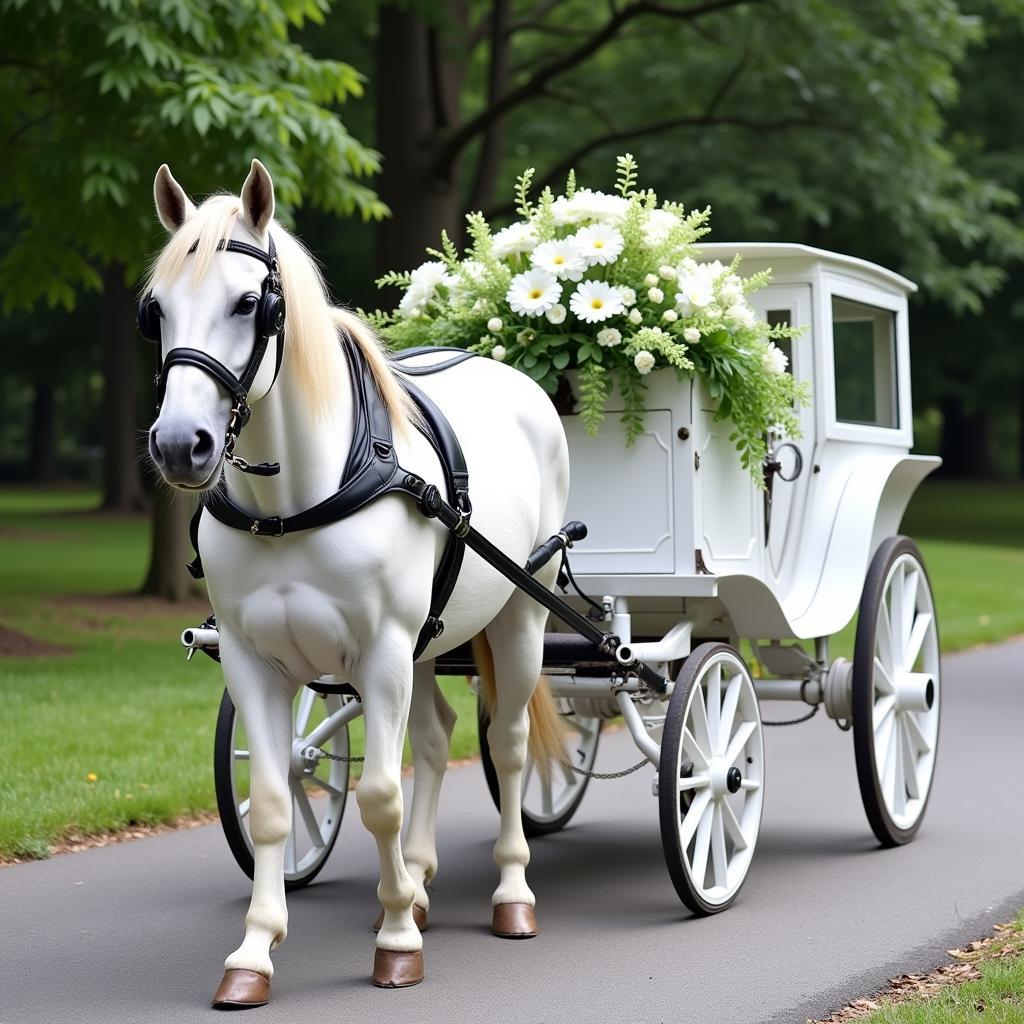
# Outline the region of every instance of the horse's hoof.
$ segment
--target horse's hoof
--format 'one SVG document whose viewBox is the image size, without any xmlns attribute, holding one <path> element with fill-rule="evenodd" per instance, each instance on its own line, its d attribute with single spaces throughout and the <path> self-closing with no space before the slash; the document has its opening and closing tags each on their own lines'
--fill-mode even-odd
<svg viewBox="0 0 1024 1024">
<path fill-rule="evenodd" d="M 375 952 L 372 980 L 375 986 L 386 988 L 400 988 L 413 986 L 423 981 L 424 977 L 423 956 L 422 951 L 396 951 L 377 948 Z"/>
<path fill-rule="evenodd" d="M 420 932 L 426 931 L 428 926 L 427 921 L 427 910 L 419 905 L 413 904 L 413 920 Z M 379 932 L 383 924 L 384 913 L 382 909 L 371 929 L 375 932 Z"/>
<path fill-rule="evenodd" d="M 270 980 L 257 972 L 245 969 L 228 969 L 212 999 L 212 1007 L 216 1009 L 240 1009 L 257 1007 L 266 1005 L 270 998 Z"/>
<path fill-rule="evenodd" d="M 520 939 L 530 938 L 538 935 L 538 927 L 534 907 L 526 903 L 506 903 L 493 906 L 492 929 L 493 934 L 501 938 Z"/>
</svg>

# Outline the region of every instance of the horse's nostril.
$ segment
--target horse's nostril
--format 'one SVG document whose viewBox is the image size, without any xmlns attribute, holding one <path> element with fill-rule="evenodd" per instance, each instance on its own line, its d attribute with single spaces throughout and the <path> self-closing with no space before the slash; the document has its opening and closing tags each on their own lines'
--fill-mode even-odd
<svg viewBox="0 0 1024 1024">
<path fill-rule="evenodd" d="M 157 440 L 157 432 L 154 428 L 149 435 L 149 449 L 151 457 L 159 464 L 163 462 L 163 456 Z"/>
<path fill-rule="evenodd" d="M 213 436 L 207 430 L 198 430 L 196 434 L 196 439 L 193 445 L 192 454 L 193 460 L 195 464 L 201 464 L 213 456 L 214 444 Z"/>
</svg>

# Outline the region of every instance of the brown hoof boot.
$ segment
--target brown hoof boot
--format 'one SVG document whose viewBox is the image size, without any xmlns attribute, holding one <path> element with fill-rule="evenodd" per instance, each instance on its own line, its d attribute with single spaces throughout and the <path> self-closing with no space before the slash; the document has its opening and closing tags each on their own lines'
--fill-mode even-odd
<svg viewBox="0 0 1024 1024">
<path fill-rule="evenodd" d="M 270 980 L 257 972 L 245 969 L 228 969 L 212 999 L 212 1007 L 216 1009 L 242 1009 L 266 1005 L 270 998 Z"/>
<path fill-rule="evenodd" d="M 422 951 L 396 951 L 377 948 L 375 952 L 372 980 L 375 986 L 386 988 L 398 988 L 409 987 L 420 983 L 424 979 L 423 956 Z"/>
<path fill-rule="evenodd" d="M 414 904 L 413 909 L 413 920 L 420 932 L 426 931 L 428 926 L 427 921 L 427 910 L 418 905 Z M 379 932 L 383 924 L 384 912 L 381 911 L 374 923 L 371 929 L 375 932 Z"/>
<path fill-rule="evenodd" d="M 524 903 L 506 903 L 493 906 L 492 929 L 493 934 L 499 937 L 515 939 L 521 939 L 533 937 L 538 934 L 538 927 L 534 909 L 531 905 Z"/>
</svg>

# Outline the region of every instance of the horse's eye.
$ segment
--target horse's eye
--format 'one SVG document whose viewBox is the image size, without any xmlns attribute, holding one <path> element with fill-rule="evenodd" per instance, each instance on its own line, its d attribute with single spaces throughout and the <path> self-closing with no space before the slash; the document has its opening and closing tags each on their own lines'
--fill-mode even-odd
<svg viewBox="0 0 1024 1024">
<path fill-rule="evenodd" d="M 258 300 L 256 296 L 252 295 L 246 295 L 239 300 L 234 311 L 236 315 L 247 316 L 253 313 L 256 308 Z"/>
</svg>

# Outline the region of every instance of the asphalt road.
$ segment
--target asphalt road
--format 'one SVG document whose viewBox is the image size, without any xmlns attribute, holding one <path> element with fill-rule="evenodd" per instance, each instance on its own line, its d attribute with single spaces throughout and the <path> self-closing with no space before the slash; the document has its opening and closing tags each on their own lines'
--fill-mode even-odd
<svg viewBox="0 0 1024 1024">
<path fill-rule="evenodd" d="M 650 772 L 593 785 L 575 821 L 563 833 L 534 842 L 530 879 L 538 898 L 540 937 L 515 943 L 489 936 L 489 896 L 496 880 L 490 853 L 497 819 L 477 765 L 450 772 L 440 813 L 441 863 L 425 946 L 427 980 L 415 989 L 382 992 L 369 984 L 377 875 L 375 851 L 351 803 L 341 838 L 319 882 L 290 898 L 290 936 L 276 955 L 272 1005 L 247 1017 L 263 1024 L 281 1021 L 517 1022 L 626 1022 L 802 1023 L 882 984 L 889 976 L 938 963 L 946 947 L 980 933 L 1024 903 L 1024 804 L 1020 788 L 1024 739 L 1024 642 L 948 657 L 939 764 L 928 818 L 914 843 L 897 850 L 878 849 L 858 801 L 851 739 L 822 716 L 796 728 L 768 730 L 765 820 L 750 877 L 735 906 L 717 917 L 693 920 L 676 900 L 663 863 Z M 213 826 L 0 870 L 0 1023 L 211 1022 L 207 1001 L 220 978 L 223 957 L 238 943 L 248 896 L 248 882 L 235 866 L 217 826 Z M 630 764 L 636 755 L 624 731 L 606 737 L 597 766 L 606 770 Z M 766 716 L 785 717 L 788 705 L 766 705 Z"/>
</svg>

